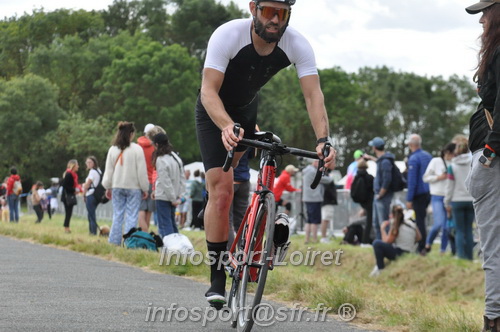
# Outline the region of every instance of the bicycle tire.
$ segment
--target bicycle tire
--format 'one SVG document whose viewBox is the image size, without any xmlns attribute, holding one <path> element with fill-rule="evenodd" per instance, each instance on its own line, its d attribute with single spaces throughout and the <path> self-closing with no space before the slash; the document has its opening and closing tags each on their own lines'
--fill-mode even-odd
<svg viewBox="0 0 500 332">
<path fill-rule="evenodd" d="M 254 324 L 254 308 L 260 304 L 265 286 L 269 265 L 272 261 L 273 253 L 273 240 L 275 223 L 275 202 L 273 193 L 267 193 L 259 206 L 248 249 L 250 254 L 262 250 L 260 256 L 256 262 L 260 267 L 251 266 L 248 264 L 252 257 L 247 257 L 247 264 L 242 265 L 242 276 L 240 280 L 233 280 L 231 308 L 236 319 L 237 332 L 249 332 L 252 328 Z M 257 279 L 255 282 L 250 280 L 252 275 L 257 275 Z M 250 289 L 254 289 L 253 297 L 250 293 Z M 249 285 L 256 282 L 255 287 Z M 263 224 L 265 222 L 265 229 Z"/>
</svg>

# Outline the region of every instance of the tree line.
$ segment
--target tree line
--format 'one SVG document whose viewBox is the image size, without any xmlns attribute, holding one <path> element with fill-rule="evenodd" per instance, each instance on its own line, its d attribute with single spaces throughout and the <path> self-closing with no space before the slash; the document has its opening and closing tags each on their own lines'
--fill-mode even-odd
<svg viewBox="0 0 500 332">
<path fill-rule="evenodd" d="M 24 181 L 31 182 L 61 176 L 69 159 L 77 158 L 82 165 L 86 156 L 95 154 L 102 166 L 117 124 L 117 120 L 134 121 L 140 134 L 146 123 L 157 124 L 165 128 L 174 146 L 186 163 L 200 160 L 194 125 L 194 107 L 201 79 L 201 71 L 209 36 L 220 25 L 229 20 L 248 16 L 246 10 L 241 10 L 232 2 L 226 6 L 212 0 L 115 0 L 106 10 L 92 11 L 61 9 L 46 13 L 43 9 L 0 20 L 0 128 L 1 174 L 7 175 L 11 166 L 17 166 Z M 367 149 L 367 142 L 375 136 L 385 137 L 389 148 L 399 159 L 405 155 L 404 139 L 414 131 L 424 137 L 424 148 L 435 153 L 455 134 L 466 132 L 468 119 L 475 106 L 475 89 L 465 77 L 424 77 L 412 73 L 398 72 L 388 67 L 364 68 L 355 73 L 349 73 L 338 67 L 319 70 L 333 137 L 339 153 L 338 166 L 344 172 L 356 149 Z M 289 145 L 313 150 L 315 140 L 294 68 L 290 67 L 273 78 L 261 91 L 258 123 L 261 129 L 273 131 Z M 286 157 L 283 163 L 298 162 Z M 86 174 L 82 167 L 80 171 L 82 177 Z"/>
</svg>

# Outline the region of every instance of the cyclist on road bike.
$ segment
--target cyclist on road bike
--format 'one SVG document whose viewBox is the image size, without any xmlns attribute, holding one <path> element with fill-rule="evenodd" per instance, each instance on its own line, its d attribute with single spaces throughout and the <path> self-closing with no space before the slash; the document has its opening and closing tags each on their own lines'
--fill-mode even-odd
<svg viewBox="0 0 500 332">
<path fill-rule="evenodd" d="M 278 72 L 291 64 L 295 65 L 309 115 L 317 140 L 316 150 L 322 160 L 322 149 L 329 136 L 329 125 L 313 50 L 305 38 L 294 29 L 288 26 L 292 6 L 296 0 L 254 0 L 249 3 L 252 19 L 236 19 L 222 25 L 211 36 L 208 45 L 200 93 L 196 106 L 196 122 L 197 134 L 206 174 L 207 187 L 209 198 L 204 214 L 204 219 L 207 245 L 211 261 L 211 285 L 205 296 L 211 305 L 218 307 L 225 302 L 225 288 L 226 276 L 224 268 L 219 263 L 227 244 L 229 212 L 233 195 L 233 175 L 232 170 L 226 173 L 221 170 L 228 150 L 236 149 L 233 167 L 244 152 L 245 147 L 236 145 L 241 138 L 253 135 L 257 115 L 258 91 Z M 325 158 L 326 168 L 332 163 L 335 156 L 335 150 L 330 148 L 330 154 Z M 237 138 L 233 131 L 234 123 L 240 123 L 242 128 Z"/>
</svg>

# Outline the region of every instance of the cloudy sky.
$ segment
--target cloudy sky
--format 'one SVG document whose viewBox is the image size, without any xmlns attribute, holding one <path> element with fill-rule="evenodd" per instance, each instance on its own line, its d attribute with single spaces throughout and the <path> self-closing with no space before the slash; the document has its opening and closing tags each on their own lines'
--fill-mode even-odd
<svg viewBox="0 0 500 332">
<path fill-rule="evenodd" d="M 478 46 L 477 39 L 483 28 L 478 24 L 479 15 L 468 15 L 463 9 L 477 0 L 298 0 L 294 7 L 290 24 L 304 34 L 311 43 L 315 51 L 319 68 L 329 68 L 338 66 L 349 72 L 354 72 L 365 66 L 372 67 L 385 65 L 397 71 L 412 72 L 420 75 L 449 77 L 452 73 L 472 78 L 475 65 Z M 1 17 L 20 16 L 25 12 L 30 13 L 35 9 L 43 7 L 47 12 L 58 8 L 79 9 L 104 9 L 114 1 L 107 0 L 0 0 L 0 13 Z M 249 0 L 233 0 L 240 8 L 247 9 Z M 231 0 L 221 0 L 226 5 Z"/>
</svg>

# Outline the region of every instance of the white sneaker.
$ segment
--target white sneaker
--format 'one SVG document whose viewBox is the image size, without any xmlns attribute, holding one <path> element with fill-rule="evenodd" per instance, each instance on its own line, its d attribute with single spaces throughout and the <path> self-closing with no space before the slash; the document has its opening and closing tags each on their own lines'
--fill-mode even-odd
<svg viewBox="0 0 500 332">
<path fill-rule="evenodd" d="M 375 265 L 375 266 L 369 275 L 369 277 L 376 277 L 380 275 L 380 271 L 377 265 Z"/>
<path fill-rule="evenodd" d="M 361 243 L 360 246 L 362 248 L 371 248 L 372 246 L 371 244 L 367 243 Z"/>
<path fill-rule="evenodd" d="M 327 237 L 323 237 L 322 239 L 321 237 L 320 243 L 329 243 L 330 241 L 331 240 Z"/>
</svg>

